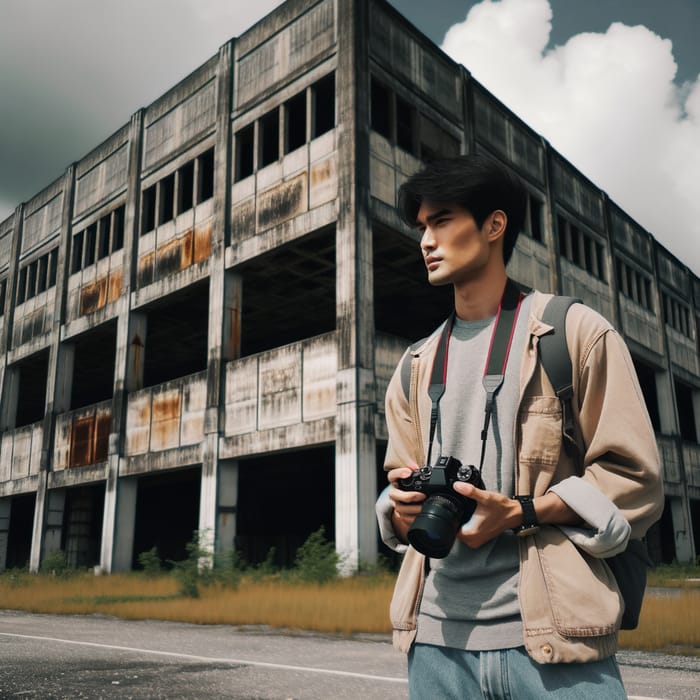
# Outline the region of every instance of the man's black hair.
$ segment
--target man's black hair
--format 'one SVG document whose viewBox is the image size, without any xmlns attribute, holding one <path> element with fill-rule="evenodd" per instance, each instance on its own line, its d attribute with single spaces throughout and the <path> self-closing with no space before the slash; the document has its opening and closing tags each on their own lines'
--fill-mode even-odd
<svg viewBox="0 0 700 700">
<path fill-rule="evenodd" d="M 469 212 L 480 229 L 485 220 L 495 210 L 503 210 L 507 217 L 507 225 L 503 240 L 503 253 L 505 265 L 509 262 L 517 238 L 523 226 L 526 210 L 527 190 L 518 176 L 491 158 L 475 155 L 466 155 L 451 158 L 435 160 L 427 164 L 399 187 L 398 212 L 402 220 L 413 228 L 421 205 L 424 200 L 456 204 Z"/>
</svg>

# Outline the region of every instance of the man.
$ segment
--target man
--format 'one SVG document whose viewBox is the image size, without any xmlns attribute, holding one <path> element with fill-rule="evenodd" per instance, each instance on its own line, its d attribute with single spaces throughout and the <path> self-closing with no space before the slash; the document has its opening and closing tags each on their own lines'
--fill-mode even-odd
<svg viewBox="0 0 700 700">
<path fill-rule="evenodd" d="M 565 330 L 573 366 L 575 430 L 581 458 L 568 455 L 562 444 L 562 410 L 538 357 L 538 339 L 553 329 L 540 320 L 549 295 L 536 292 L 519 297 L 506 333 L 508 348 L 493 329 L 514 287 L 505 272 L 524 218 L 527 194 L 519 179 L 492 159 L 466 155 L 431 163 L 399 188 L 399 214 L 422 233 L 420 245 L 431 285 L 454 285 L 455 315 L 432 335 L 408 349 L 387 390 L 386 407 L 389 441 L 385 462 L 389 483 L 376 508 L 385 542 L 405 554 L 391 606 L 395 645 L 408 653 L 411 698 L 607 698 L 626 698 L 614 657 L 622 607 L 615 582 L 603 559 L 624 550 L 630 537 L 640 538 L 660 515 L 663 502 L 656 442 L 629 354 L 620 336 L 604 318 L 580 303 L 569 308 Z M 484 488 L 456 481 L 452 489 L 476 505 L 445 558 L 426 557 L 407 543 L 408 532 L 426 499 L 410 479 L 419 465 L 435 465 L 439 458 L 453 457 L 464 465 L 479 465 Z M 494 352 L 506 353 L 500 386 L 492 387 L 491 420 L 484 425 L 486 398 L 484 368 Z M 434 364 L 444 367 L 441 396 L 429 395 Z"/>
</svg>

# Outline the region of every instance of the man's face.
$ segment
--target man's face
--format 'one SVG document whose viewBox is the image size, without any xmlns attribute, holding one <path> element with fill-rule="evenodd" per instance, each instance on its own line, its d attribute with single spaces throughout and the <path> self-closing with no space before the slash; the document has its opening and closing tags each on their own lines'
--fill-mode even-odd
<svg viewBox="0 0 700 700">
<path fill-rule="evenodd" d="M 480 230 L 471 214 L 459 205 L 441 202 L 423 201 L 421 204 L 417 217 L 418 228 L 422 233 L 421 248 L 428 273 L 428 280 L 432 285 L 459 284 L 472 278 L 486 266 L 490 252 L 487 230 L 491 217 L 487 218 Z"/>
</svg>

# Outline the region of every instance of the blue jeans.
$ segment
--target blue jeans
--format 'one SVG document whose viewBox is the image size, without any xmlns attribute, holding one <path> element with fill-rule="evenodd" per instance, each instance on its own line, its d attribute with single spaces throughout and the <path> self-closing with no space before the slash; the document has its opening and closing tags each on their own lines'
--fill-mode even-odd
<svg viewBox="0 0 700 700">
<path fill-rule="evenodd" d="M 609 700 L 627 700 L 615 657 L 595 662 L 580 664 L 538 664 L 529 657 L 523 647 L 502 650 L 473 652 L 424 644 L 414 644 L 408 656 L 409 695 L 411 700 L 456 700 L 461 699 L 478 700 L 540 700 L 554 698 L 561 700 L 590 700 L 594 697 Z"/>
</svg>

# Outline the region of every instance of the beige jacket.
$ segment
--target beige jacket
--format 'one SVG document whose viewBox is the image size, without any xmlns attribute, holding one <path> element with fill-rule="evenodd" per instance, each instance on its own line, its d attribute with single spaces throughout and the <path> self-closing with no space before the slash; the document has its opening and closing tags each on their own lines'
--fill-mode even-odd
<svg viewBox="0 0 700 700">
<path fill-rule="evenodd" d="M 538 359 L 538 338 L 553 329 L 539 319 L 550 296 L 534 292 L 528 324 L 528 338 L 520 372 L 520 399 L 515 429 L 517 494 L 544 495 L 549 488 L 567 478 L 579 476 L 614 503 L 631 526 L 631 537 L 642 537 L 663 511 L 663 496 L 658 453 L 655 438 L 629 353 L 622 339 L 606 320 L 584 305 L 574 305 L 567 314 L 566 335 L 574 371 L 574 407 L 577 435 L 585 467 L 580 467 L 569 458 L 562 447 L 560 404 Z M 524 630 L 524 644 L 531 657 L 539 663 L 588 662 L 615 654 L 622 607 L 617 585 L 605 561 L 581 550 L 556 526 L 543 526 L 537 534 L 521 539 L 519 593 Z M 425 463 L 431 403 L 427 393 L 433 357 L 440 334 L 434 334 L 411 353 L 411 386 L 420 388 L 406 397 L 397 368 L 386 394 L 386 416 L 390 436 L 384 470 Z M 415 638 L 417 613 L 423 588 L 424 556 L 409 546 L 399 573 L 390 609 L 396 647 L 407 652 Z"/>
</svg>

